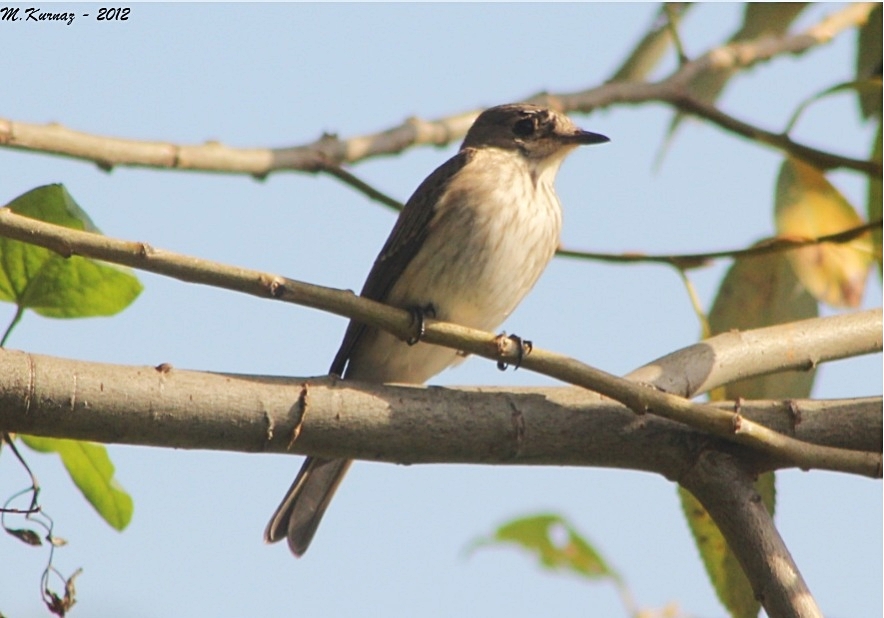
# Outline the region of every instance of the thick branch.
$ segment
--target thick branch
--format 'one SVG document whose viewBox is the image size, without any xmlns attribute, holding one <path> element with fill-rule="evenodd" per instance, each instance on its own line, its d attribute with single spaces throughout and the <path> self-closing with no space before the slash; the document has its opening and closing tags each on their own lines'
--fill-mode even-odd
<svg viewBox="0 0 884 618">
<path fill-rule="evenodd" d="M 718 448 L 739 453 L 758 471 L 791 466 L 678 424 L 649 416 L 638 417 L 623 406 L 584 390 L 571 388 L 507 389 L 453 389 L 376 385 L 326 378 L 282 378 L 184 371 L 169 367 L 129 367 L 54 358 L 0 349 L 0 430 L 113 443 L 253 452 L 304 453 L 406 463 L 438 462 L 600 466 L 652 471 L 674 480 L 687 473 L 701 451 Z M 801 401 L 792 406 L 779 402 L 749 402 L 744 407 L 745 415 L 810 443 L 869 451 L 881 451 L 880 397 L 845 401 Z"/>
<path fill-rule="evenodd" d="M 430 121 L 412 118 L 398 126 L 379 133 L 340 140 L 336 135 L 323 135 L 320 139 L 304 145 L 280 148 L 237 148 L 214 142 L 198 145 L 181 145 L 169 142 L 150 142 L 95 135 L 70 129 L 58 124 L 38 125 L 0 118 L 0 145 L 30 151 L 41 152 L 90 161 L 105 169 L 122 166 L 249 174 L 262 179 L 273 172 L 286 171 L 320 172 L 345 163 L 352 163 L 372 157 L 397 154 L 415 145 L 445 145 L 463 136 L 478 113 L 468 113 Z"/>
<path fill-rule="evenodd" d="M 148 142 L 98 136 L 72 130 L 57 124 L 38 125 L 0 118 L 0 145 L 31 151 L 42 152 L 91 161 L 106 169 L 117 165 L 248 174 L 262 178 L 274 172 L 289 170 L 317 172 L 376 156 L 397 154 L 414 145 L 444 145 L 463 136 L 479 112 L 475 111 L 430 121 L 410 118 L 400 125 L 379 133 L 343 139 L 328 134 L 309 144 L 285 148 L 234 148 L 215 142 L 194 146 L 186 146 L 165 142 Z M 671 76 L 657 83 L 614 82 L 576 93 L 543 93 L 529 99 L 567 112 L 574 111 L 590 112 L 594 109 L 620 103 L 665 102 L 684 112 L 700 116 L 725 129 L 803 158 L 823 169 L 843 167 L 881 178 L 882 170 L 880 162 L 853 159 L 807 147 L 781 135 L 755 127 L 695 100 L 689 95 L 688 84 L 700 73 L 747 67 L 784 54 L 799 54 L 813 47 L 826 43 L 839 33 L 866 22 L 874 3 L 848 5 L 802 33 L 726 45 L 712 50 L 698 59 L 683 65 Z"/>
<path fill-rule="evenodd" d="M 715 521 L 741 565 L 751 584 L 756 597 L 763 605 L 768 615 L 778 618 L 822 618 L 821 613 L 762 500 L 754 488 L 753 482 L 755 473 L 737 458 L 729 454 L 710 451 L 701 456 L 690 473 L 679 479 L 680 484 L 690 491 L 703 505 Z"/>
<path fill-rule="evenodd" d="M 813 319 L 744 331 L 732 331 L 720 334 L 662 357 L 631 372 L 626 378 L 642 383 L 650 384 L 662 390 L 685 397 L 693 397 L 724 385 L 751 377 L 793 370 L 807 371 L 822 362 L 877 352 L 882 349 L 882 313 L 876 310 Z"/>
<path fill-rule="evenodd" d="M 428 320 L 421 344 L 437 344 L 492 359 L 511 363 L 520 360 L 523 367 L 600 393 L 621 402 L 639 414 L 648 413 L 679 421 L 717 436 L 759 449 L 773 457 L 784 458 L 803 468 L 821 468 L 877 476 L 881 475 L 881 457 L 807 444 L 769 430 L 735 414 L 630 382 L 570 358 L 537 348 L 524 358 L 512 340 L 454 324 Z M 61 227 L 15 215 L 7 209 L 0 209 L 0 235 L 50 248 L 65 256 L 85 255 L 191 281 L 305 305 L 344 315 L 390 332 L 405 340 L 413 335 L 412 317 L 409 312 L 357 297 L 352 293 L 308 284 L 261 272 L 227 266 L 151 248 L 143 243 L 133 243 Z M 866 345 L 881 347 L 879 332 L 872 335 Z M 867 321 L 880 324 L 880 313 L 875 317 L 867 312 Z"/>
</svg>

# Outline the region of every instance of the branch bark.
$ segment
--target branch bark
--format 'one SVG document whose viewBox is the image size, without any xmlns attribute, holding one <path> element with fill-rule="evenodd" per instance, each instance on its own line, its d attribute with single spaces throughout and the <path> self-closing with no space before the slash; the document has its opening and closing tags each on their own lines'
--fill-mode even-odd
<svg viewBox="0 0 884 618">
<path fill-rule="evenodd" d="M 763 502 L 753 485 L 755 475 L 739 458 L 727 453 L 708 451 L 698 458 L 697 465 L 678 481 L 699 500 L 712 517 L 736 556 L 754 591 L 769 616 L 777 618 L 822 618 L 822 614 Z"/>
<path fill-rule="evenodd" d="M 738 411 L 728 412 L 622 379 L 573 359 L 537 348 L 523 358 L 522 352 L 511 339 L 449 323 L 428 320 L 420 343 L 441 345 L 506 363 L 520 362 L 523 367 L 616 399 L 639 414 L 650 413 L 681 422 L 734 442 L 754 447 L 774 457 L 783 457 L 803 468 L 820 468 L 877 476 L 881 475 L 881 456 L 807 444 L 772 431 L 741 416 Z M 405 340 L 413 336 L 413 319 L 409 312 L 359 297 L 352 293 L 313 285 L 251 270 L 227 266 L 200 259 L 154 249 L 144 243 L 129 242 L 49 224 L 17 215 L 6 209 L 0 209 L 0 234 L 51 249 L 64 256 L 83 255 L 172 276 L 180 279 L 314 307 L 352 318 L 390 332 Z M 881 316 L 880 311 L 863 313 L 865 327 L 860 338 L 868 350 L 881 350 Z M 807 321 L 785 326 L 800 328 Z M 818 362 L 821 358 L 814 356 L 809 361 Z"/>
<path fill-rule="evenodd" d="M 676 481 L 691 469 L 700 453 L 713 450 L 737 453 L 757 472 L 792 466 L 791 462 L 740 447 L 678 423 L 647 415 L 637 416 L 622 405 L 579 388 L 455 388 L 391 386 L 340 380 L 332 377 L 290 378 L 225 374 L 180 370 L 169 366 L 131 367 L 62 359 L 0 349 L 0 430 L 111 443 L 249 452 L 310 454 L 402 463 L 461 463 L 595 466 L 646 470 Z M 865 398 L 852 400 L 744 403 L 743 416 L 809 443 L 876 453 L 881 451 L 881 398 Z"/>
<path fill-rule="evenodd" d="M 792 465 L 789 461 L 730 443 L 684 425 L 648 415 L 637 416 L 624 407 L 585 390 L 571 387 L 536 389 L 449 389 L 361 384 L 334 378 L 290 379 L 183 371 L 164 365 L 156 367 L 125 367 L 51 358 L 0 349 L 0 431 L 122 443 L 267 452 L 302 452 L 332 457 L 349 457 L 407 463 L 434 462 L 604 466 L 655 472 L 690 489 L 712 515 L 738 557 L 756 593 L 771 616 L 815 616 L 819 614 L 797 568 L 752 487 L 751 478 L 758 473 Z M 841 401 L 749 402 L 741 409 L 745 418 L 808 443 L 880 453 L 882 432 L 881 397 Z M 661 383 L 678 383 L 665 373 L 681 371 L 683 358 L 675 353 L 655 364 Z"/>
<path fill-rule="evenodd" d="M 882 349 L 882 315 L 880 310 L 870 310 L 821 318 L 816 318 L 750 330 L 726 332 L 663 356 L 627 374 L 628 379 L 685 397 L 693 397 L 724 385 L 751 377 L 793 370 L 809 370 L 822 362 L 877 352 Z"/>
</svg>

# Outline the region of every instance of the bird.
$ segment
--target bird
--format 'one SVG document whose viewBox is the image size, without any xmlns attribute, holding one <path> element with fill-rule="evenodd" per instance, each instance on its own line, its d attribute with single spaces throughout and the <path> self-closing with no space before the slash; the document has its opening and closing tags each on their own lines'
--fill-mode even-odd
<svg viewBox="0 0 884 618">
<path fill-rule="evenodd" d="M 558 248 L 562 221 L 561 206 L 554 189 L 554 179 L 565 157 L 578 146 L 608 142 L 607 136 L 579 129 L 568 116 L 551 109 L 531 104 L 520 103 L 495 106 L 480 113 L 468 131 L 457 154 L 433 171 L 418 187 L 400 213 L 365 282 L 361 296 L 411 311 L 422 327 L 424 316 L 486 331 L 494 331 L 530 291 Z M 404 341 L 394 335 L 356 321 L 350 321 L 329 373 L 348 379 L 382 383 L 420 384 L 464 358 L 459 351 L 414 340 Z M 287 538 L 290 551 L 298 558 L 305 553 L 332 498 L 353 460 L 309 456 L 265 529 L 264 539 L 268 544 Z"/>
</svg>

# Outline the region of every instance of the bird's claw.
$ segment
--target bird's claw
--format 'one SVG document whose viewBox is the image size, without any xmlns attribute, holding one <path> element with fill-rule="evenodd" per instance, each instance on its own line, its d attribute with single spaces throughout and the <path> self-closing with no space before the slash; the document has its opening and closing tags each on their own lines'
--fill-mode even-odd
<svg viewBox="0 0 884 618">
<path fill-rule="evenodd" d="M 434 306 L 431 302 L 422 307 L 417 305 L 408 309 L 412 316 L 412 321 L 415 326 L 415 334 L 405 341 L 410 347 L 419 342 L 424 336 L 426 331 L 425 318 L 436 318 L 436 311 Z"/>
<path fill-rule="evenodd" d="M 516 345 L 516 359 L 513 365 L 514 370 L 519 368 L 525 356 L 531 353 L 533 349 L 533 345 L 532 341 L 524 339 L 514 334 L 508 336 L 502 332 L 496 339 L 498 347 L 498 352 L 500 356 L 506 355 L 509 351 L 510 342 Z M 510 364 L 503 360 L 498 360 L 497 364 L 497 368 L 502 371 L 506 370 Z"/>
</svg>

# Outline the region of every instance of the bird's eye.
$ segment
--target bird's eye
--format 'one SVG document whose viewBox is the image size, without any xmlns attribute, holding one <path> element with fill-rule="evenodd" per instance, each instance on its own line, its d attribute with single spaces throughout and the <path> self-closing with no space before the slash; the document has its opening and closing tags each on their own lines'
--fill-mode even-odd
<svg viewBox="0 0 884 618">
<path fill-rule="evenodd" d="M 533 117 L 527 117 L 516 122 L 513 127 L 513 133 L 518 137 L 527 137 L 531 135 L 535 132 L 535 122 Z"/>
</svg>

